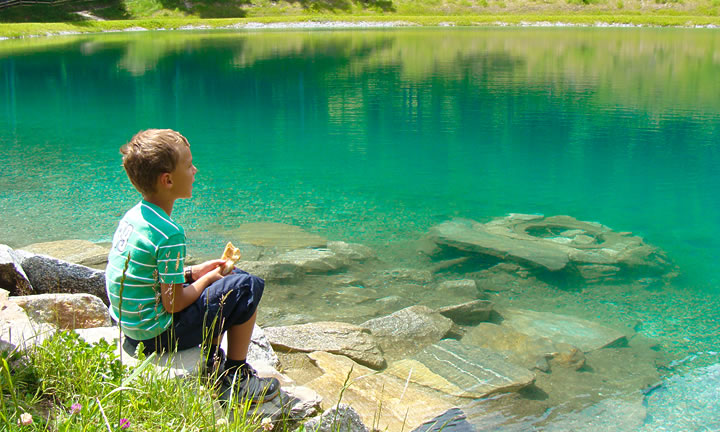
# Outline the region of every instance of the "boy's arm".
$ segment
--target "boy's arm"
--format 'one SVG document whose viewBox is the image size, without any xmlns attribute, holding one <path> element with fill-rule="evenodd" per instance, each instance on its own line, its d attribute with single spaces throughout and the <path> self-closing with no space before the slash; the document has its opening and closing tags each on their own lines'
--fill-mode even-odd
<svg viewBox="0 0 720 432">
<path fill-rule="evenodd" d="M 223 277 L 220 266 L 204 274 L 200 278 L 189 285 L 177 284 L 161 284 L 161 300 L 164 308 L 170 313 L 175 313 L 183 310 L 196 301 L 202 293 L 209 285 Z"/>
</svg>

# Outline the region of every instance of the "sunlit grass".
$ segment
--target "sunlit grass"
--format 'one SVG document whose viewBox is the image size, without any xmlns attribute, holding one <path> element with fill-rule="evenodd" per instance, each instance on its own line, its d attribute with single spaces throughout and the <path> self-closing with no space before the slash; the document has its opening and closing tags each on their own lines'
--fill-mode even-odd
<svg viewBox="0 0 720 432">
<path fill-rule="evenodd" d="M 241 431 L 246 432 L 258 430 L 262 417 L 248 403 L 232 403 L 236 408 L 232 414 L 219 403 L 214 387 L 201 377 L 173 378 L 152 366 L 154 358 L 143 359 L 135 369 L 123 366 L 114 351 L 114 347 L 103 341 L 96 344 L 88 344 L 73 332 L 59 332 L 38 346 L 23 352 L 3 352 L 0 356 L 0 431 L 77 431 L 122 430 L 125 423 L 129 430 Z M 273 430 L 286 431 L 292 424 L 282 420 Z"/>
</svg>

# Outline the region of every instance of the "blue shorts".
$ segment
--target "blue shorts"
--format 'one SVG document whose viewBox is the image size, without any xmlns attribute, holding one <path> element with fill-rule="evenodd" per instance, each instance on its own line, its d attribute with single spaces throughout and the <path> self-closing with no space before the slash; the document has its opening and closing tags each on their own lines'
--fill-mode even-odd
<svg viewBox="0 0 720 432">
<path fill-rule="evenodd" d="M 232 273 L 213 283 L 207 287 L 196 301 L 182 311 L 174 313 L 171 326 L 161 334 L 151 339 L 143 340 L 144 350 L 146 355 L 152 352 L 183 350 L 204 344 L 208 345 L 212 339 L 227 331 L 230 327 L 247 322 L 255 312 L 261 299 L 264 289 L 264 280 L 258 277 L 236 269 Z M 126 342 L 134 351 L 139 341 L 126 337 Z"/>
</svg>

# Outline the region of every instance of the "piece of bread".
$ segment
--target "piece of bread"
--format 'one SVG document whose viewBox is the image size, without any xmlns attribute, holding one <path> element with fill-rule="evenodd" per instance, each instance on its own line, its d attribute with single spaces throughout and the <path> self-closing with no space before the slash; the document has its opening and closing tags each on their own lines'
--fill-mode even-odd
<svg viewBox="0 0 720 432">
<path fill-rule="evenodd" d="M 228 242 L 221 258 L 225 263 L 221 265 L 221 274 L 226 275 L 230 273 L 234 268 L 236 262 L 241 259 L 241 254 L 240 250 L 233 246 L 232 242 Z"/>
</svg>

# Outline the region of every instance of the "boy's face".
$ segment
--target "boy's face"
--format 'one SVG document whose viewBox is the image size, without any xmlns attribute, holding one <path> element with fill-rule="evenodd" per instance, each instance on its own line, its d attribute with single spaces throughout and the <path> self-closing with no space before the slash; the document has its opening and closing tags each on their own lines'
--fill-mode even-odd
<svg viewBox="0 0 720 432">
<path fill-rule="evenodd" d="M 189 147 L 183 144 L 178 145 L 179 158 L 175 170 L 170 173 L 172 181 L 172 185 L 171 190 L 176 198 L 190 198 L 192 195 L 192 188 L 196 171 L 197 173 L 197 169 L 192 162 L 192 155 Z"/>
</svg>

